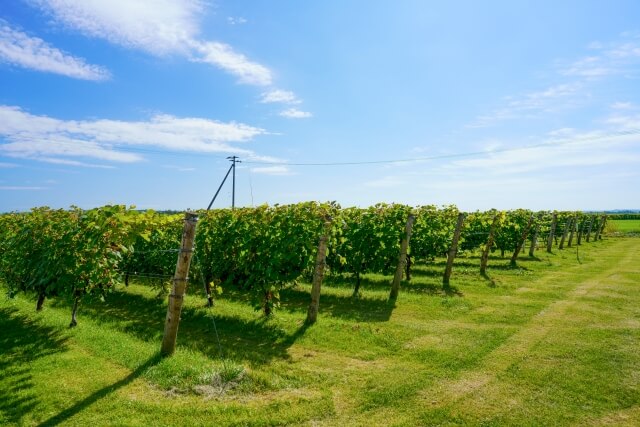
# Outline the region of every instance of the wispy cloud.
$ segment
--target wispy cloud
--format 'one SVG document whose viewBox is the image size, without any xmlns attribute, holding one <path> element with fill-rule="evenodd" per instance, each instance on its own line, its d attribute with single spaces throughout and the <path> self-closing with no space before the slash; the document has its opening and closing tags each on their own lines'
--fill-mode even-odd
<svg viewBox="0 0 640 427">
<path fill-rule="evenodd" d="M 191 57 L 191 61 L 207 63 L 218 67 L 238 77 L 240 82 L 253 85 L 264 86 L 270 85 L 272 81 L 271 71 L 263 65 L 251 61 L 242 54 L 235 52 L 232 47 L 226 44 L 218 42 L 201 42 L 193 41 L 189 43 L 199 55 L 195 55 Z"/>
<path fill-rule="evenodd" d="M 637 150 L 640 145 L 640 133 L 634 132 L 620 132 L 614 133 L 607 130 L 599 130 L 587 132 L 580 132 L 564 129 L 559 132 L 553 132 L 538 145 L 531 147 L 524 146 L 520 149 L 516 149 L 501 152 L 501 148 L 509 147 L 505 144 L 501 147 L 494 148 L 494 152 L 488 152 L 486 156 L 477 158 L 456 160 L 444 167 L 457 172 L 474 171 L 480 171 L 484 174 L 504 176 L 509 175 L 517 175 L 546 170 L 559 170 L 584 166 L 633 164 L 640 162 L 640 154 Z"/>
<path fill-rule="evenodd" d="M 48 187 L 30 186 L 0 186 L 0 190 L 11 191 L 33 191 L 46 190 L 47 188 Z"/>
<path fill-rule="evenodd" d="M 299 104 L 302 102 L 296 96 L 293 92 L 283 90 L 275 89 L 270 91 L 262 93 L 260 101 L 262 103 L 274 103 L 295 104 Z"/>
<path fill-rule="evenodd" d="M 377 188 L 396 188 L 401 187 L 406 185 L 408 181 L 405 177 L 390 175 L 384 177 L 366 182 L 364 185 L 368 187 Z"/>
<path fill-rule="evenodd" d="M 595 82 L 615 76 L 623 76 L 635 69 L 640 61 L 640 39 L 633 35 L 627 34 L 623 40 L 612 43 L 595 42 L 590 44 L 591 54 L 571 61 L 556 61 L 554 78 L 559 82 L 541 90 L 505 98 L 505 103 L 500 107 L 478 117 L 467 126 L 473 128 L 490 126 L 506 120 L 538 117 L 542 115 L 582 105 L 589 97 L 588 90 Z"/>
<path fill-rule="evenodd" d="M 175 170 L 181 172 L 191 172 L 197 170 L 193 167 L 186 167 L 174 165 L 164 165 L 164 168 Z"/>
<path fill-rule="evenodd" d="M 244 55 L 235 51 L 231 46 L 215 41 L 201 40 L 200 35 L 200 16 L 204 13 L 206 2 L 199 0 L 149 0 L 144 2 L 125 0 L 100 1 L 96 0 L 28 0 L 31 4 L 48 14 L 56 21 L 73 30 L 78 31 L 88 36 L 107 40 L 111 43 L 128 48 L 140 50 L 158 56 L 178 54 L 192 61 L 211 64 L 239 78 L 242 83 L 265 86 L 272 83 L 272 73 L 267 67 L 250 60 Z"/>
<path fill-rule="evenodd" d="M 312 117 L 312 113 L 296 109 L 297 108 L 291 108 L 280 112 L 279 115 L 283 117 L 297 119 L 304 118 L 308 118 Z"/>
<path fill-rule="evenodd" d="M 487 192 L 498 192 L 490 197 L 495 200 L 500 198 L 500 193 L 509 195 L 507 206 L 514 206 L 513 197 L 522 197 L 523 201 L 533 188 L 557 191 L 563 189 L 579 195 L 587 182 L 591 187 L 599 182 L 594 178 L 594 170 L 605 171 L 609 175 L 627 173 L 640 163 L 640 131 L 616 131 L 620 126 L 589 131 L 578 131 L 566 128 L 560 129 L 538 139 L 538 143 L 532 145 L 530 140 L 522 141 L 492 141 L 487 144 L 486 154 L 465 158 L 434 160 L 428 168 L 420 166 L 421 162 L 403 165 L 402 169 L 372 179 L 363 183 L 364 187 L 375 188 L 381 191 L 389 191 L 406 187 L 408 183 L 415 190 L 426 189 L 429 197 L 442 193 L 443 201 L 456 200 L 453 191 L 459 191 L 467 199 L 481 198 Z"/>
<path fill-rule="evenodd" d="M 84 59 L 72 56 L 50 45 L 40 38 L 34 37 L 10 27 L 8 23 L 0 20 L 0 61 L 25 68 L 42 72 L 48 72 L 78 79 L 100 81 L 110 79 L 110 74 L 106 68 L 86 63 Z"/>
<path fill-rule="evenodd" d="M 640 113 L 636 114 L 626 114 L 628 115 L 620 114 L 615 114 L 606 119 L 605 122 L 611 125 L 614 125 L 619 128 L 624 129 L 632 129 L 636 130 L 640 129 Z"/>
<path fill-rule="evenodd" d="M 96 166 L 101 165 L 80 164 L 76 157 L 85 157 L 115 162 L 137 162 L 143 159 L 142 155 L 151 150 L 167 150 L 210 153 L 231 153 L 249 156 L 255 155 L 251 150 L 239 148 L 229 144 L 246 142 L 259 135 L 267 133 L 262 129 L 235 122 L 226 123 L 200 118 L 181 118 L 164 114 L 155 115 L 149 121 L 127 121 L 100 119 L 92 120 L 62 120 L 40 115 L 34 115 L 14 106 L 0 106 L 0 134 L 7 142 L 0 145 L 0 152 L 8 156 L 36 159 L 49 162 L 73 165 Z"/>
<path fill-rule="evenodd" d="M 14 168 L 18 166 L 18 165 L 12 163 L 0 162 L 0 168 Z"/>
<path fill-rule="evenodd" d="M 251 172 L 256 174 L 275 175 L 291 175 L 294 173 L 286 166 L 281 166 L 277 166 L 255 167 L 250 169 Z"/>
<path fill-rule="evenodd" d="M 566 76 L 575 76 L 589 78 L 594 78 L 603 77 L 618 73 L 619 69 L 604 58 L 600 56 L 589 56 L 580 59 L 564 67 L 559 70 L 560 74 Z"/>
<path fill-rule="evenodd" d="M 514 97 L 507 97 L 505 106 L 495 110 L 488 114 L 477 117 L 474 121 L 466 126 L 472 128 L 489 126 L 504 120 L 520 118 L 531 118 L 539 116 L 541 114 L 559 110 L 575 104 L 575 100 L 576 96 L 582 93 L 583 84 L 579 82 L 560 84 L 538 91 L 530 92 L 520 96 Z"/>
<path fill-rule="evenodd" d="M 231 25 L 239 25 L 244 24 L 248 22 L 247 19 L 246 19 L 242 17 L 227 17 L 227 22 Z"/>
<path fill-rule="evenodd" d="M 630 102 L 614 102 L 610 107 L 615 110 L 626 110 L 635 109 L 634 105 Z"/>
</svg>

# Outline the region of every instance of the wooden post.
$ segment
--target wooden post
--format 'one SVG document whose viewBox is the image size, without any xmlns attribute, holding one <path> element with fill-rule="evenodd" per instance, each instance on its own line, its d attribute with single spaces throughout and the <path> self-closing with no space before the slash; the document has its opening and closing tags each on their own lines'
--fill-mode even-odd
<svg viewBox="0 0 640 427">
<path fill-rule="evenodd" d="M 571 247 L 574 236 L 574 233 L 577 229 L 578 218 L 577 215 L 573 217 L 572 216 L 572 221 L 570 229 L 569 239 L 568 240 L 567 247 Z"/>
<path fill-rule="evenodd" d="M 500 215 L 496 214 L 493 219 L 490 229 L 488 238 L 484 248 L 483 249 L 481 258 L 480 273 L 482 276 L 486 275 L 486 271 L 490 250 L 493 245 L 494 241 L 495 227 L 496 229 L 499 218 Z"/>
<path fill-rule="evenodd" d="M 557 220 L 557 213 L 554 212 L 552 216 L 552 221 L 550 231 L 547 242 L 547 247 L 546 251 L 549 253 L 553 252 L 552 251 L 552 247 L 554 239 L 555 231 Z"/>
<path fill-rule="evenodd" d="M 534 215 L 531 215 L 529 220 L 525 228 L 522 233 L 520 242 L 516 247 L 510 261 L 510 266 L 515 266 L 517 258 L 522 247 L 523 242 L 526 241 L 529 232 L 533 223 L 534 217 Z"/>
<path fill-rule="evenodd" d="M 402 239 L 398 262 L 389 297 L 390 301 L 397 299 L 400 287 L 400 283 L 404 272 L 407 260 L 407 253 L 413 225 L 415 218 L 414 214 L 409 214 L 406 224 L 405 231 L 405 235 Z"/>
<path fill-rule="evenodd" d="M 600 220 L 594 236 L 594 241 L 598 241 L 601 237 L 600 238 L 602 230 L 603 232 L 606 216 L 602 215 Z"/>
<path fill-rule="evenodd" d="M 564 247 L 565 240 L 566 240 L 568 235 L 569 229 L 572 225 L 572 218 L 568 218 L 565 224 L 562 237 L 559 245 L 559 249 L 562 250 Z"/>
<path fill-rule="evenodd" d="M 178 329 L 185 291 L 188 280 L 188 276 L 193 249 L 198 217 L 195 213 L 190 212 L 186 212 L 184 222 L 181 247 L 174 276 L 172 290 L 169 296 L 169 303 L 166 317 L 163 340 L 161 347 L 161 353 L 164 357 L 174 354 Z"/>
<path fill-rule="evenodd" d="M 606 224 L 608 218 L 606 214 L 604 216 L 603 214 L 602 224 L 599 235 L 598 236 L 599 239 L 602 240 L 602 235 L 604 232 L 604 231 Z"/>
<path fill-rule="evenodd" d="M 532 236 L 532 240 L 531 245 L 529 251 L 529 257 L 534 257 L 534 253 L 536 249 L 537 245 L 537 240 L 539 232 L 540 226 L 541 225 L 537 224 L 534 230 L 534 232 Z"/>
<path fill-rule="evenodd" d="M 587 218 L 583 218 L 578 228 L 577 243 L 577 245 L 581 245 L 582 236 L 584 231 L 586 220 L 587 222 Z"/>
<path fill-rule="evenodd" d="M 316 322 L 319 309 L 319 301 L 326 262 L 326 255 L 328 242 L 331 226 L 331 219 L 326 217 L 323 232 L 320 238 L 317 252 L 313 279 L 311 293 L 311 302 L 308 309 L 306 321 L 307 324 L 312 324 Z"/>
<path fill-rule="evenodd" d="M 586 239 L 586 243 L 590 241 L 590 237 L 594 223 L 595 219 L 596 219 L 596 215 L 592 215 L 594 216 L 591 216 L 589 224 L 587 231 Z"/>
<path fill-rule="evenodd" d="M 448 254 L 446 268 L 443 277 L 443 288 L 449 288 L 450 278 L 452 271 L 453 262 L 457 252 L 457 248 L 465 215 L 464 213 L 459 213 L 458 216 L 456 226 L 454 233 L 453 238 L 450 249 Z"/>
</svg>

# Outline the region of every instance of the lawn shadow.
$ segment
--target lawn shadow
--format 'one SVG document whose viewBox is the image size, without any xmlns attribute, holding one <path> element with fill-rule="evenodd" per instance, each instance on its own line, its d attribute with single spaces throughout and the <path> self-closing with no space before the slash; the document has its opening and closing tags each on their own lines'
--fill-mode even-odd
<svg viewBox="0 0 640 427">
<path fill-rule="evenodd" d="M 497 285 L 494 279 L 489 276 L 488 273 L 485 272 L 480 274 L 481 278 L 488 282 L 488 286 L 492 288 L 495 288 Z"/>
<path fill-rule="evenodd" d="M 364 275 L 360 277 L 360 290 L 389 290 L 393 279 L 392 276 L 373 275 L 378 277 L 372 277 L 368 275 Z M 346 274 L 340 274 L 336 273 L 334 274 L 327 274 L 323 279 L 323 286 L 345 289 L 354 289 L 356 284 L 356 279 L 350 275 Z"/>
<path fill-rule="evenodd" d="M 2 308 L 0 312 L 0 357 L 0 371 L 3 377 L 0 381 L 0 414 L 4 414 L 4 419 L 10 423 L 20 424 L 23 417 L 28 413 L 36 411 L 39 403 L 37 396 L 34 392 L 30 391 L 34 386 L 31 373 L 31 363 L 39 358 L 60 352 L 65 350 L 67 337 L 64 337 L 60 331 L 54 328 L 42 325 L 24 315 L 18 313 L 18 309 L 8 309 Z"/>
<path fill-rule="evenodd" d="M 134 380 L 142 375 L 146 370 L 160 362 L 161 357 L 158 352 L 124 378 L 93 393 L 84 399 L 40 424 L 42 426 L 55 426 L 67 420 L 90 406 L 96 402 L 130 383 Z"/>
<path fill-rule="evenodd" d="M 388 321 L 394 308 L 394 304 L 385 299 L 375 299 L 362 297 L 356 298 L 349 296 L 343 296 L 327 293 L 321 293 L 320 300 L 320 310 L 323 315 L 362 322 L 381 322 Z M 310 303 L 310 296 L 309 291 L 294 287 L 286 289 L 281 292 L 282 303 L 281 310 L 285 310 L 291 313 L 299 313 L 304 316 Z M 386 289 L 390 290 L 390 284 L 387 282 Z"/>
<path fill-rule="evenodd" d="M 298 336 L 305 331 L 300 327 L 296 332 L 290 333 L 265 317 L 257 317 L 253 319 L 245 319 L 234 316 L 222 315 L 216 312 L 215 308 L 206 308 L 203 301 L 203 307 L 183 307 L 178 336 L 178 345 L 198 351 L 211 358 L 221 357 L 220 347 L 225 357 L 253 365 L 267 364 L 273 359 L 289 359 L 288 350 Z M 82 316 L 90 317 L 95 321 L 115 325 L 118 329 L 145 341 L 156 341 L 160 347 L 167 307 L 164 299 L 151 298 L 123 290 L 115 291 L 108 295 L 105 302 L 94 301 L 83 304 L 80 313 L 79 328 Z"/>
<path fill-rule="evenodd" d="M 401 287 L 401 292 L 424 294 L 432 296 L 463 296 L 463 293 L 456 287 L 451 285 L 444 287 L 441 282 L 435 283 L 417 283 L 414 281 L 407 282 L 403 280 Z"/>
</svg>

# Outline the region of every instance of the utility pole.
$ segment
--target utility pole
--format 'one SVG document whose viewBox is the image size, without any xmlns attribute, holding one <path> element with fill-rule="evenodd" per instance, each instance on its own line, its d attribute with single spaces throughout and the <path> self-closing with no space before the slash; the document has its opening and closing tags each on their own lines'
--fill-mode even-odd
<svg viewBox="0 0 640 427">
<path fill-rule="evenodd" d="M 208 206 L 206 211 L 210 210 L 214 202 L 227 179 L 230 173 L 233 171 L 232 182 L 232 209 L 236 208 L 235 207 L 235 171 L 236 163 L 241 163 L 241 162 L 236 155 L 227 157 L 232 163 L 227 172 L 216 192 Z"/>
<path fill-rule="evenodd" d="M 227 157 L 232 163 L 231 169 L 233 170 L 232 181 L 232 210 L 236 209 L 235 208 L 235 177 L 236 163 L 241 163 L 237 156 L 234 155 L 232 156 Z"/>
</svg>

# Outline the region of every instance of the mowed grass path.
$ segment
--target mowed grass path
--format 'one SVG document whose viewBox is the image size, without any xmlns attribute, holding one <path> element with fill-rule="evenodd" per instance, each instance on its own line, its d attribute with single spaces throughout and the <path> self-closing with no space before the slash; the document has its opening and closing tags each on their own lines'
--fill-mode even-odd
<svg viewBox="0 0 640 427">
<path fill-rule="evenodd" d="M 610 222 L 612 226 L 611 228 L 617 232 L 624 233 L 636 233 L 640 234 L 640 220 L 611 220 Z"/>
<path fill-rule="evenodd" d="M 273 319 L 263 320 L 241 293 L 226 291 L 212 312 L 202 307 L 203 297 L 190 287 L 178 338 L 179 350 L 171 360 L 157 358 L 166 306 L 164 299 L 155 299 L 154 290 L 140 284 L 117 290 L 105 303 L 83 303 L 77 328 L 68 330 L 70 310 L 65 301 L 48 301 L 44 312 L 35 313 L 34 302 L 22 296 L 12 300 L 0 296 L 0 424 L 17 425 L 327 425 L 334 426 L 357 425 L 640 425 L 640 238 L 607 238 L 601 241 L 549 254 L 538 250 L 536 259 L 522 258 L 517 269 L 508 268 L 508 259 L 491 258 L 488 279 L 479 277 L 477 257 L 457 259 L 452 280 L 454 292 L 445 295 L 440 288 L 443 260 L 417 265 L 411 283 L 404 283 L 395 307 L 387 302 L 390 278 L 371 274 L 363 279 L 363 298 L 350 299 L 352 284 L 348 278 L 328 278 L 322 292 L 319 323 L 306 329 L 303 323 L 310 288 L 302 283 L 283 293 L 283 305 Z M 224 389 L 210 374 L 230 368 L 245 367 L 246 373 Z M 214 314 L 225 361 L 221 361 L 210 314 Z"/>
</svg>

